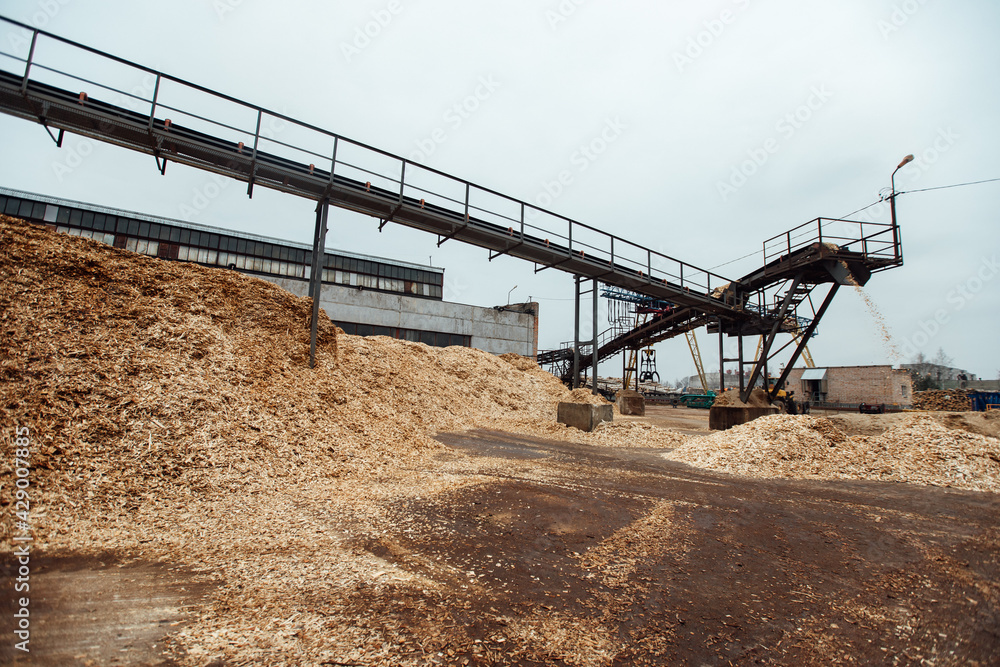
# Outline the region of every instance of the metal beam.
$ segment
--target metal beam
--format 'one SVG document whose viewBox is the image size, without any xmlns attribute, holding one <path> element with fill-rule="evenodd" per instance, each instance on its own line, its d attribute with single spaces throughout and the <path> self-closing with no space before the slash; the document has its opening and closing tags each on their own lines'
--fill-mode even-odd
<svg viewBox="0 0 1000 667">
<path fill-rule="evenodd" d="M 593 395 L 598 395 L 597 383 L 599 358 L 598 349 L 599 342 L 598 319 L 598 297 L 599 295 L 598 282 L 595 278 L 593 281 L 592 299 L 593 303 L 592 340 L 592 352 L 593 372 L 592 377 L 593 387 L 592 391 Z"/>
<path fill-rule="evenodd" d="M 575 389 L 579 387 L 580 355 L 580 290 L 580 276 L 574 276 L 575 294 L 574 339 L 573 373 L 572 388 Z"/>
<path fill-rule="evenodd" d="M 771 347 L 777 334 L 780 329 L 794 296 L 794 292 L 802 281 L 801 274 L 795 276 L 792 281 L 791 286 L 786 293 L 783 301 L 771 330 L 769 334 L 763 342 L 760 356 L 754 366 L 748 385 L 741 396 L 741 401 L 746 402 L 753 388 L 760 376 L 762 369 L 765 374 L 765 391 L 768 391 L 766 380 L 766 369 Z"/>
<path fill-rule="evenodd" d="M 806 347 L 809 340 L 817 327 L 819 322 L 832 302 L 832 301 L 840 286 L 838 283 L 833 283 L 831 288 L 819 310 L 816 314 L 812 322 L 803 334 L 798 345 L 775 387 L 775 391 L 786 381 L 795 363 Z"/>
<path fill-rule="evenodd" d="M 325 199 L 317 205 L 310 282 L 310 296 L 312 300 L 312 311 L 310 341 L 310 368 L 315 367 L 315 358 L 317 345 L 318 323 L 322 282 L 322 260 L 325 254 L 325 241 L 327 229 L 329 202 Z"/>
<path fill-rule="evenodd" d="M 719 348 L 720 370 L 720 392 L 725 392 L 725 369 L 724 346 L 724 336 L 721 318 L 719 319 Z"/>
</svg>

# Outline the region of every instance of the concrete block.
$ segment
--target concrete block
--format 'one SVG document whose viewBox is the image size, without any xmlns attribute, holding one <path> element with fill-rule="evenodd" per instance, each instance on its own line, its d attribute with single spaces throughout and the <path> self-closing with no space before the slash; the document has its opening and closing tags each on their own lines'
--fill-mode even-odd
<svg viewBox="0 0 1000 667">
<path fill-rule="evenodd" d="M 570 403 L 560 402 L 558 406 L 558 422 L 586 432 L 591 432 L 602 422 L 613 422 L 613 409 L 611 405 L 593 405 L 582 403 Z"/>
<path fill-rule="evenodd" d="M 622 390 L 617 393 L 616 398 L 616 404 L 621 414 L 631 416 L 645 416 L 645 398 L 640 394 L 632 390 Z"/>
<path fill-rule="evenodd" d="M 744 407 L 714 406 L 709 409 L 710 430 L 727 430 L 735 426 L 752 421 L 760 417 L 778 413 L 778 408 L 774 406 L 762 407 Z"/>
</svg>

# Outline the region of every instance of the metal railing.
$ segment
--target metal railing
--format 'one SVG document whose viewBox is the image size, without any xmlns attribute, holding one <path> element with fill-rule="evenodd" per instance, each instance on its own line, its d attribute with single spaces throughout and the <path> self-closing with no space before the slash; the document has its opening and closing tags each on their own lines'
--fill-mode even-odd
<svg viewBox="0 0 1000 667">
<path fill-rule="evenodd" d="M 326 180 L 332 185 L 335 178 L 351 178 L 366 189 L 398 195 L 401 204 L 407 198 L 444 211 L 460 219 L 493 225 L 508 230 L 512 243 L 531 237 L 566 253 L 568 258 L 592 260 L 596 264 L 630 272 L 648 284 L 671 285 L 698 295 L 710 295 L 713 288 L 732 281 L 727 278 L 559 214 L 308 123 L 10 19 L 0 16 L 0 22 L 31 32 L 30 46 L 26 55 L 0 50 L 0 70 L 10 77 L 21 77 L 21 94 L 30 94 L 29 81 L 79 91 L 81 104 L 116 101 L 116 106 L 127 108 L 154 133 L 158 130 L 174 128 L 170 141 L 185 142 L 184 130 L 219 140 L 211 152 L 250 165 L 251 183 L 262 153 L 280 157 L 319 182 Z M 122 68 L 136 79 L 153 77 L 151 91 L 137 91 L 125 85 L 99 81 L 102 71 Z M 303 197 L 307 192 L 288 190 Z M 54 43 L 60 48 L 46 49 Z M 197 99 L 202 107 L 192 106 Z"/>
<path fill-rule="evenodd" d="M 867 222 L 838 219 L 817 218 L 767 240 L 763 244 L 763 256 L 765 265 L 816 243 L 834 246 L 839 250 L 858 253 L 870 260 L 884 261 L 887 265 L 901 262 L 901 250 L 899 240 L 898 229 L 890 223 Z"/>
</svg>

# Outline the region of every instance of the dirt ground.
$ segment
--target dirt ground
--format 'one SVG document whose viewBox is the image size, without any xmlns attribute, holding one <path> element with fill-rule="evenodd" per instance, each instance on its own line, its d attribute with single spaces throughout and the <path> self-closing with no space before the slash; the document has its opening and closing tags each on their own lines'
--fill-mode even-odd
<svg viewBox="0 0 1000 667">
<path fill-rule="evenodd" d="M 159 562 L 123 562 L 113 552 L 89 557 L 47 557 L 32 559 L 33 572 L 30 594 L 33 623 L 28 655 L 13 650 L 7 641 L 0 650 L 0 659 L 11 664 L 64 666 L 131 665 L 169 665 L 173 662 L 164 656 L 169 652 L 162 640 L 164 636 L 184 624 L 187 611 L 203 601 L 212 588 L 198 573 Z"/>
<path fill-rule="evenodd" d="M 687 435 L 705 435 L 709 433 L 709 410 L 683 407 L 674 407 L 667 405 L 647 405 L 645 417 L 619 417 L 619 419 L 628 420 L 644 421 L 662 428 L 672 429 Z"/>
<path fill-rule="evenodd" d="M 759 481 L 716 475 L 662 460 L 655 452 L 601 448 L 484 432 L 439 436 L 455 452 L 441 456 L 467 465 L 469 474 L 490 474 L 478 464 L 498 456 L 524 461 L 531 474 L 496 474 L 489 482 L 426 501 L 402 502 L 393 508 L 396 526 L 365 547 L 404 568 L 432 577 L 450 571 L 450 600 L 429 599 L 403 587 L 359 592 L 351 604 L 375 623 L 397 618 L 409 636 L 412 649 L 444 664 L 591 664 L 595 665 L 862 664 L 996 665 L 1000 649 L 1000 533 L 997 522 L 1000 500 L 994 495 L 901 485 Z M 565 628 L 563 640 L 541 645 L 532 640 L 555 623 Z"/>
<path fill-rule="evenodd" d="M 463 482 L 439 494 L 402 494 L 386 503 L 377 525 L 346 530 L 343 557 L 380 563 L 373 575 L 348 586 L 298 590 L 290 608 L 324 615 L 340 633 L 345 621 L 358 636 L 381 643 L 390 659 L 376 662 L 338 652 L 323 665 L 415 664 L 470 665 L 827 665 L 831 664 L 994 665 L 1000 655 L 1000 501 L 997 495 L 900 484 L 755 480 L 712 473 L 662 459 L 663 450 L 602 447 L 487 431 L 438 435 L 445 447 L 428 472 L 443 472 Z M 173 571 L 168 563 L 132 563 L 124 554 L 97 559 L 45 559 L 39 571 L 37 652 L 19 665 L 99 665 L 246 664 L 185 654 L 174 640 L 177 628 L 222 604 L 225 615 L 241 613 L 218 600 L 200 572 Z M 264 652 L 252 664 L 292 664 L 279 653 Z M 271 552 L 276 563 L 294 556 L 294 545 Z M 323 642 L 301 625 L 290 637 Z M 864 416 L 870 429 L 887 418 Z M 325 530 L 342 532 L 344 524 L 330 524 Z"/>
</svg>

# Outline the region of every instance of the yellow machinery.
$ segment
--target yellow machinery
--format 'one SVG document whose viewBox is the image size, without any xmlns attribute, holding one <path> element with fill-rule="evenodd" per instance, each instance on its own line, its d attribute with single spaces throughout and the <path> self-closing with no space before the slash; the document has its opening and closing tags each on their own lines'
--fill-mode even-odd
<svg viewBox="0 0 1000 667">
<path fill-rule="evenodd" d="M 696 336 L 694 331 L 687 331 L 685 334 L 700 381 L 702 385 L 703 392 L 708 392 L 708 384 Z"/>
</svg>

